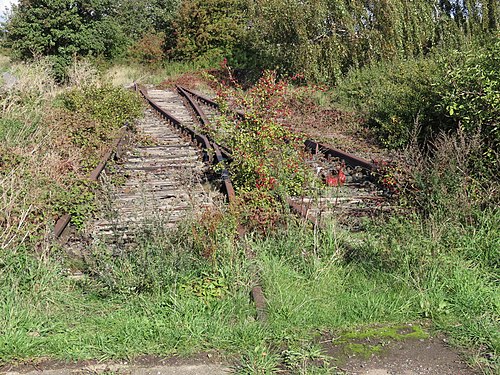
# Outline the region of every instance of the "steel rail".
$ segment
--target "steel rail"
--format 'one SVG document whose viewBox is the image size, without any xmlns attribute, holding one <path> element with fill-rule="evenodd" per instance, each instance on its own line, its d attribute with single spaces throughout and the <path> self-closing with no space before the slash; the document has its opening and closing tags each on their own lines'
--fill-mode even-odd
<svg viewBox="0 0 500 375">
<path fill-rule="evenodd" d="M 215 156 L 214 164 L 224 163 L 226 159 L 225 159 L 219 147 L 215 142 L 211 142 L 207 136 L 199 133 L 193 129 L 185 125 L 171 114 L 163 109 L 149 97 L 146 90 L 142 86 L 135 84 L 136 90 L 140 92 L 145 99 L 159 114 L 173 125 L 184 133 L 189 134 L 192 140 L 202 147 L 204 154 L 203 159 L 204 163 L 210 161 L 210 153 L 213 149 Z M 223 189 L 229 202 L 234 201 L 235 197 L 234 187 L 233 186 L 227 168 L 224 167 L 220 172 L 223 185 Z M 201 108 L 197 107 L 201 112 L 197 114 L 201 120 L 202 116 L 209 125 L 208 119 L 205 114 L 201 111 Z"/>
<path fill-rule="evenodd" d="M 255 303 L 257 316 L 257 320 L 264 322 L 267 320 L 267 303 L 260 280 L 259 276 L 255 281 L 256 285 L 252 287 L 251 294 L 252 299 Z M 186 98 L 202 125 L 206 127 L 210 127 L 210 121 L 205 113 L 191 95 L 197 97 L 197 95 L 179 86 L 177 86 L 179 93 Z M 236 198 L 233 186 L 230 180 L 229 173 L 225 167 L 222 171 L 222 177 L 226 191 L 231 201 Z M 216 157 L 220 164 L 226 161 L 220 148 L 215 142 L 212 142 Z M 251 261 L 254 257 L 250 249 L 247 248 L 247 258 Z M 214 105 L 218 108 L 217 104 L 207 98 L 203 98 L 208 105 Z M 253 273 L 258 274 L 255 270 Z M 228 155 L 229 151 L 225 151 Z"/>
<path fill-rule="evenodd" d="M 210 143 L 207 137 L 184 125 L 183 125 L 181 121 L 163 109 L 149 97 L 145 88 L 135 83 L 135 88 L 144 98 L 160 115 L 162 117 L 182 132 L 189 135 L 191 138 L 191 140 L 201 147 L 203 151 L 203 161 L 207 163 L 210 159 L 210 152 L 212 148 Z"/>
<path fill-rule="evenodd" d="M 335 148 L 327 144 L 321 143 L 307 138 L 304 142 L 305 148 L 312 154 L 316 154 L 320 153 L 326 157 L 333 157 L 342 159 L 348 165 L 355 168 L 360 167 L 371 172 L 377 169 L 376 165 L 367 160 Z M 293 213 L 311 223 L 314 227 L 318 227 L 324 229 L 326 228 L 325 224 L 318 218 L 310 214 L 310 204 L 297 202 L 288 197 L 284 203 L 288 205 Z M 177 86 L 178 90 L 187 98 L 189 102 L 193 103 L 192 108 L 199 108 L 198 104 L 194 98 L 207 105 L 216 109 L 220 109 L 219 104 L 206 96 L 183 87 Z M 252 289 L 252 297 L 257 307 L 257 312 L 259 319 L 266 320 L 266 302 L 262 288 L 258 285 Z M 208 120 L 200 108 L 197 112 L 200 119 L 204 122 L 203 126 L 208 126 Z M 232 111 L 239 119 L 245 119 L 246 114 L 242 111 Z"/>
<path fill-rule="evenodd" d="M 339 158 L 344 160 L 346 164 L 352 167 L 360 167 L 369 171 L 377 170 L 377 168 L 374 164 L 364 159 L 343 151 L 336 149 L 329 145 L 320 143 L 309 139 L 304 142 L 306 147 L 311 153 L 315 154 L 320 153 L 327 157 L 334 157 Z"/>
<path fill-rule="evenodd" d="M 101 159 L 98 165 L 94 169 L 89 176 L 89 180 L 93 182 L 97 182 L 102 172 L 114 153 L 118 150 L 125 137 L 128 130 L 128 124 L 120 129 L 119 136 L 117 136 L 110 147 L 106 153 Z M 55 225 L 54 230 L 54 235 L 56 239 L 60 238 L 68 227 L 71 221 L 71 214 L 65 214 L 58 219 Z"/>
<path fill-rule="evenodd" d="M 307 138 L 304 142 L 304 144 L 307 150 L 314 154 L 320 153 L 327 157 L 329 156 L 339 158 L 344 160 L 346 164 L 352 167 L 360 167 L 369 171 L 373 171 L 377 169 L 376 165 L 367 160 L 335 148 L 333 146 L 315 141 Z M 188 89 L 184 87 L 178 86 L 180 88 L 206 104 L 218 109 L 220 108 L 219 104 L 206 96 Z M 243 119 L 245 116 L 245 112 L 237 110 L 233 111 L 237 116 Z"/>
<path fill-rule="evenodd" d="M 180 94 L 186 99 L 201 123 L 203 127 L 210 128 L 210 121 L 204 112 L 199 105 L 196 100 L 194 100 L 189 91 L 180 86 L 176 86 Z M 224 146 L 218 145 L 219 148 L 222 154 L 226 159 L 231 160 L 232 156 L 230 152 Z M 208 136 L 206 137 L 211 141 L 212 144 L 216 142 Z"/>
</svg>

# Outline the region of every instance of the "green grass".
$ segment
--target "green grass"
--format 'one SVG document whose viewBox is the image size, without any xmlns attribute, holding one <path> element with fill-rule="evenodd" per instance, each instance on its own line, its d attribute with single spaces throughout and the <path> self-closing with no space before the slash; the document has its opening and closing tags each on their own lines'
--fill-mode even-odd
<svg viewBox="0 0 500 375">
<path fill-rule="evenodd" d="M 96 275 L 99 266 L 110 265 L 108 277 L 88 278 L 86 282 L 76 282 L 65 277 L 61 258 L 36 259 L 26 249 L 12 253 L 2 252 L 0 258 L 0 360 L 4 362 L 28 358 L 49 357 L 62 359 L 127 358 L 144 354 L 188 354 L 206 350 L 220 350 L 230 355 L 242 355 L 240 373 L 251 373 L 251 368 L 271 369 L 289 355 L 289 348 L 314 337 L 318 331 L 329 332 L 351 331 L 355 328 L 385 324 L 390 327 L 407 322 L 431 319 L 435 328 L 448 333 L 455 344 L 480 351 L 494 359 L 488 364 L 494 368 L 499 348 L 499 313 L 498 272 L 476 254 L 484 248 L 492 248 L 496 240 L 498 212 L 485 212 L 482 222 L 473 228 L 462 228 L 459 235 L 428 238 L 428 228 L 421 222 L 398 221 L 375 227 L 356 241 L 358 248 L 346 251 L 347 236 L 331 242 L 331 232 L 316 234 L 306 228 L 295 226 L 268 238 L 250 240 L 249 244 L 257 254 L 256 265 L 260 270 L 269 307 L 268 322 L 264 325 L 255 320 L 255 309 L 248 297 L 251 285 L 248 263 L 243 256 L 243 249 L 227 241 L 223 242 L 217 266 L 192 253 L 193 245 L 184 232 L 171 237 L 162 232 L 136 247 L 122 259 L 98 257 L 90 270 Z M 212 290 L 210 285 L 216 278 L 223 293 L 197 293 L 201 289 Z M 434 257 L 425 258 L 422 247 L 435 250 Z M 474 258 L 464 249 L 479 244 Z M 373 333 L 373 328 L 359 330 L 358 335 Z M 142 259 L 147 259 L 152 265 L 145 270 Z M 398 262 L 388 254 L 395 250 Z M 398 245 L 407 249 L 398 255 Z M 132 286 L 143 285 L 142 292 Z M 197 285 L 194 290 L 185 285 Z M 171 271 L 161 272 L 162 266 Z"/>
</svg>

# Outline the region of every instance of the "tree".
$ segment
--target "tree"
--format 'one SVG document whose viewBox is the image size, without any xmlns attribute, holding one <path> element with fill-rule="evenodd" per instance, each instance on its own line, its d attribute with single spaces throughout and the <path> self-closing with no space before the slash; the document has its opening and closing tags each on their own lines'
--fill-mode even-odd
<svg viewBox="0 0 500 375">
<path fill-rule="evenodd" d="M 243 37 L 245 20 L 245 9 L 244 2 L 240 0 L 184 0 L 172 25 L 172 32 L 168 41 L 169 56 L 174 59 L 183 59 L 187 60 L 202 59 L 210 60 L 226 58 L 238 58 Z"/>
<path fill-rule="evenodd" d="M 21 0 L 18 5 L 13 6 L 12 12 L 6 23 L 6 37 L 7 43 L 16 57 L 23 59 L 29 59 L 39 56 L 49 56 L 53 58 L 56 73 L 61 77 L 65 67 L 71 60 L 73 56 L 101 55 L 107 58 L 113 58 L 124 50 L 126 39 L 119 24 L 115 21 L 113 9 L 111 0 Z"/>
<path fill-rule="evenodd" d="M 134 42 L 139 40 L 147 34 L 152 34 L 164 32 L 169 28 L 172 20 L 178 10 L 181 0 L 122 0 L 115 2 L 114 9 L 117 17 L 117 21 L 121 26 L 127 36 Z"/>
<path fill-rule="evenodd" d="M 258 68 L 280 68 L 283 73 L 302 73 L 309 79 L 335 83 L 338 77 L 353 68 L 369 64 L 374 61 L 398 58 L 409 58 L 424 55 L 437 46 L 457 46 L 467 37 L 483 34 L 486 29 L 495 31 L 498 21 L 498 0 L 316 0 L 248 0 L 250 27 L 250 45 L 256 56 L 255 62 Z"/>
</svg>

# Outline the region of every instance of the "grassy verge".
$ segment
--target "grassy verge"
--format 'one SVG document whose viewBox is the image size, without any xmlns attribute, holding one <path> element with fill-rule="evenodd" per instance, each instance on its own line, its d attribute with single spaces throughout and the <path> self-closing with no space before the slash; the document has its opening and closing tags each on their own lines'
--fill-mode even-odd
<svg viewBox="0 0 500 375">
<path fill-rule="evenodd" d="M 164 64 L 151 65 L 147 65 L 125 62 L 127 63 L 117 63 L 106 69 L 104 76 L 107 80 L 111 82 L 116 86 L 130 85 L 133 82 L 145 82 L 158 85 L 166 80 L 178 77 L 186 73 L 198 72 L 203 69 L 213 68 L 215 64 L 206 62 L 168 62 Z"/>
<path fill-rule="evenodd" d="M 95 84 L 80 86 L 94 76 L 76 68 L 70 78 L 73 87 L 60 95 L 43 65 L 26 72 L 17 90 L 1 97 L 4 107 L 0 124 L 0 205 L 0 322 L 0 364 L 37 358 L 76 359 L 110 359 L 149 355 L 187 354 L 214 349 L 238 359 L 240 373 L 271 373 L 282 365 L 295 372 L 298 360 L 324 358 L 313 342 L 318 333 L 332 334 L 373 325 L 393 325 L 431 320 L 434 329 L 446 332 L 455 344 L 471 351 L 471 360 L 493 374 L 498 370 L 500 299 L 498 291 L 499 228 L 500 212 L 494 206 L 494 191 L 471 168 L 479 146 L 459 135 L 436 138 L 432 159 L 422 155 L 407 169 L 413 178 L 413 192 L 407 202 L 418 209 L 414 215 L 369 224 L 363 233 L 347 233 L 334 223 L 320 232 L 286 217 L 270 222 L 272 233 L 265 236 L 251 232 L 243 243 L 236 241 L 236 218 L 209 213 L 210 225 L 189 221 L 173 232 L 158 226 L 138 234 L 139 240 L 116 257 L 108 247 L 93 248 L 82 269 L 85 278 L 76 281 L 68 270 L 76 265 L 43 235 L 57 215 L 55 208 L 75 207 L 83 218 L 91 214 L 92 198 L 84 177 L 91 166 L 83 163 L 82 155 L 92 156 L 95 161 L 107 141 L 126 118 L 133 115 L 136 101 L 120 90 Z M 255 321 L 255 309 L 249 298 L 255 269 L 259 269 L 268 302 L 269 319 L 265 324 Z M 251 268 L 245 254 L 249 246 L 256 255 Z M 70 185 L 69 196 L 61 193 Z"/>
<path fill-rule="evenodd" d="M 243 355 L 243 368 L 273 368 L 281 362 L 284 349 L 315 336 L 317 331 L 332 332 L 375 324 L 394 324 L 431 319 L 435 328 L 447 332 L 457 345 L 477 349 L 476 361 L 485 361 L 494 368 L 499 348 L 498 322 L 500 302 L 498 294 L 496 266 L 478 255 L 498 250 L 497 228 L 500 217 L 499 212 L 485 212 L 475 227 L 440 226 L 440 234 L 419 219 L 408 221 L 396 220 L 361 235 L 356 241 L 338 229 L 315 233 L 305 226 L 294 225 L 268 238 L 248 240 L 257 255 L 256 261 L 262 273 L 269 306 L 269 320 L 265 326 L 254 320 L 255 310 L 248 297 L 251 279 L 242 248 L 229 241 L 220 241 L 216 263 L 192 253 L 193 244 L 184 231 L 168 234 L 161 230 L 143 239 L 123 258 L 106 257 L 102 248 L 87 271 L 92 276 L 83 281 L 74 281 L 65 276 L 64 262 L 54 254 L 40 259 L 24 249 L 2 253 L 0 285 L 1 294 L 0 355 L 2 362 L 37 357 L 51 357 L 63 359 L 124 358 L 145 354 L 187 354 L 205 350 L 220 350 L 231 355 Z M 254 353 L 270 353 L 265 362 Z M 105 266 L 108 273 L 99 272 Z"/>
</svg>

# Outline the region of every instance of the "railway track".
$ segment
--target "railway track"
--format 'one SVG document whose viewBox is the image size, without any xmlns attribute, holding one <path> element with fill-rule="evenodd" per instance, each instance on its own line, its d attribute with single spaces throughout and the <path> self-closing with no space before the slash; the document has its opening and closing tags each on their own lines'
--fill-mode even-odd
<svg viewBox="0 0 500 375">
<path fill-rule="evenodd" d="M 185 218 L 219 204 L 227 198 L 217 189 L 221 183 L 214 177 L 212 169 L 209 163 L 214 147 L 205 137 L 195 131 L 197 123 L 182 99 L 176 92 L 168 90 L 156 90 L 137 87 L 152 107 L 144 110 L 144 117 L 136 123 L 137 141 L 120 156 L 115 166 L 115 176 L 120 176 L 122 183 L 111 183 L 112 177 L 106 173 L 101 174 L 107 161 L 113 154 L 111 150 L 102 162 L 98 171 L 93 172 L 94 180 L 100 178 L 106 188 L 102 198 L 102 209 L 88 226 L 85 236 L 93 241 L 119 245 L 132 241 L 139 227 L 149 226 L 161 224 L 164 228 L 172 228 Z M 56 238 L 62 236 L 68 226 L 70 219 L 69 215 L 64 215 L 58 222 L 55 229 Z M 234 196 L 227 172 L 222 171 L 222 183 L 224 193 Z M 116 149 L 117 143 L 112 148 Z"/>
<path fill-rule="evenodd" d="M 327 145 L 319 143 L 308 138 L 304 143 L 304 147 L 309 152 L 309 156 L 305 161 L 324 181 L 333 181 L 332 186 L 319 185 L 310 187 L 305 195 L 298 197 L 289 197 L 288 203 L 294 212 L 316 223 L 320 223 L 333 216 L 341 223 L 347 225 L 352 229 L 359 227 L 361 218 L 380 214 L 391 209 L 386 192 L 373 182 L 377 167 L 371 162 Z M 196 115 L 212 121 L 212 125 L 204 124 L 206 130 L 215 123 L 219 115 L 219 105 L 213 99 L 189 89 L 182 87 L 177 87 L 179 91 L 189 95 L 198 105 L 203 113 Z M 339 172 L 345 174 L 345 183 L 336 183 L 335 179 Z M 245 115 L 244 111 L 234 111 L 236 119 L 244 119 Z"/>
<path fill-rule="evenodd" d="M 151 107 L 145 110 L 143 119 L 139 120 L 136 125 L 140 141 L 131 146 L 121 157 L 117 172 L 126 178 L 122 184 L 106 184 L 110 187 L 106 196 L 106 208 L 91 226 L 90 235 L 93 240 L 115 245 L 123 245 L 133 240 L 138 228 L 147 225 L 156 225 L 159 220 L 163 227 L 175 227 L 182 219 L 225 200 L 231 201 L 235 196 L 228 172 L 225 167 L 219 168 L 221 174 L 216 181 L 211 180 L 212 172 L 210 162 L 217 164 L 231 159 L 230 151 L 217 144 L 208 134 L 219 116 L 218 105 L 211 99 L 181 87 L 171 90 L 158 90 L 135 86 Z M 371 211 L 384 200 L 374 189 L 368 178 L 374 167 L 371 163 L 308 139 L 303 146 L 310 151 L 309 158 L 304 161 L 319 173 L 333 173 L 343 167 L 346 175 L 346 183 L 342 186 L 335 186 L 328 189 L 321 187 L 301 197 L 289 197 L 288 202 L 293 211 L 319 225 L 325 217 L 342 214 L 363 216 Z M 266 301 L 257 276 L 252 292 L 259 320 L 266 320 Z M 91 176 L 97 180 L 111 154 L 111 150 Z M 69 220 L 66 214 L 56 226 L 56 236 L 60 235 Z M 236 118 L 242 120 L 246 114 L 236 111 Z M 114 143 L 113 149 L 122 143 L 121 139 Z M 105 182 L 108 176 L 105 172 L 101 178 Z M 253 255 L 249 249 L 247 256 L 251 259 Z M 258 270 L 252 270 L 252 274 L 259 275 Z"/>
<path fill-rule="evenodd" d="M 219 194 L 211 189 L 208 179 L 208 167 L 203 161 L 203 152 L 154 113 L 152 109 L 146 109 L 143 119 L 136 124 L 138 133 L 145 137 L 145 141 L 135 145 L 128 151 L 123 163 L 118 165 L 118 172 L 127 178 L 123 184 L 115 186 L 111 183 L 107 196 L 107 206 L 103 214 L 94 224 L 92 230 L 92 237 L 107 242 L 119 243 L 129 241 L 133 238 L 138 226 L 151 225 L 160 222 L 163 227 L 171 228 L 176 226 L 181 220 L 196 211 L 211 207 L 221 198 Z"/>
</svg>

